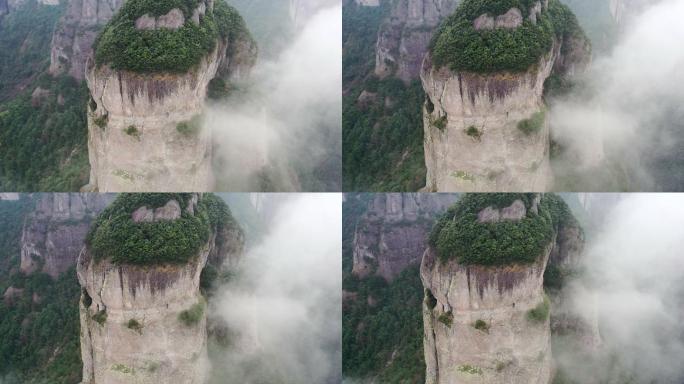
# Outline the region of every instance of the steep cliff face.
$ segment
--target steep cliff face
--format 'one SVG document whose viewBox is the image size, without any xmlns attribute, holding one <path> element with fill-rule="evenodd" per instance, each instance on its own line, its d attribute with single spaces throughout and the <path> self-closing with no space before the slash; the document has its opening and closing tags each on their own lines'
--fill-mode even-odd
<svg viewBox="0 0 684 384">
<path fill-rule="evenodd" d="M 206 205 L 207 196 L 168 196 L 166 205 L 163 198 L 131 202 L 131 196 L 120 197 L 112 206 L 119 214 L 125 210 L 131 215 L 121 221 L 110 221 L 111 228 L 96 227 L 89 243 L 80 254 L 77 269 L 79 281 L 83 289 L 80 305 L 83 384 L 119 383 L 180 383 L 199 384 L 204 383 L 208 372 L 206 303 L 200 292 L 200 274 L 212 257 L 218 266 L 236 262 L 243 246 L 241 230 L 214 215 L 216 205 Z M 158 253 L 156 257 L 173 259 L 177 262 L 149 259 L 142 248 L 138 248 L 139 254 L 122 254 L 113 249 L 111 258 L 101 244 L 108 244 L 106 238 L 120 236 L 132 222 L 134 227 L 147 227 L 150 242 L 162 241 L 163 232 L 155 232 L 154 227 L 161 225 L 187 230 L 208 229 L 210 234 L 185 260 L 170 254 L 185 246 L 183 241 L 169 246 L 166 252 Z M 181 223 L 197 223 L 198 219 L 202 224 L 198 227 Z M 209 215 L 209 223 L 201 221 L 204 214 Z"/>
<path fill-rule="evenodd" d="M 358 222 L 354 233 L 353 248 L 353 272 L 356 276 L 365 277 L 375 274 L 382 277 L 388 281 L 392 280 L 408 266 L 418 264 L 425 248 L 427 234 L 433 225 L 435 217 L 456 201 L 457 196 L 446 194 L 400 194 L 376 194 L 368 204 L 368 209 Z"/>
<path fill-rule="evenodd" d="M 27 274 L 39 271 L 46 273 L 55 278 L 76 264 L 76 262 L 92 220 L 113 200 L 113 196 L 102 194 L 75 194 L 59 193 L 57 194 L 40 194 L 37 198 L 35 210 L 29 214 L 24 223 L 21 240 L 21 271 Z"/>
<path fill-rule="evenodd" d="M 544 303 L 543 274 L 551 247 L 549 246 L 536 263 L 528 266 L 508 266 L 498 267 L 464 266 L 454 262 L 444 264 L 438 261 L 434 249 L 428 249 L 425 253 L 421 267 L 421 277 L 426 288 L 426 298 L 424 304 L 424 345 L 426 361 L 426 383 L 531 383 L 549 383 L 551 379 L 552 361 L 548 318 L 538 324 L 529 320 L 528 313 Z"/>
<path fill-rule="evenodd" d="M 488 245 L 493 258 L 486 264 L 476 263 L 469 259 L 482 244 L 472 238 L 461 256 L 446 254 L 432 243 L 425 252 L 421 266 L 421 278 L 426 291 L 423 307 L 424 323 L 424 347 L 426 362 L 426 383 L 550 383 L 552 372 L 551 334 L 548 316 L 549 302 L 543 291 L 544 273 L 557 236 L 536 233 L 535 247 L 537 255 L 519 255 L 534 262 L 506 262 L 508 256 L 498 259 L 495 253 L 509 251 L 496 248 L 504 247 L 495 236 Z M 523 198 L 502 204 L 493 200 L 484 204 L 473 203 L 473 196 L 466 196 L 460 203 L 459 216 L 466 215 L 477 221 L 476 228 L 506 226 L 506 231 L 518 230 L 525 231 L 525 226 L 532 222 L 535 227 L 548 231 L 551 224 L 544 204 L 536 197 L 525 202 Z M 444 222 L 436 227 L 441 243 L 445 236 L 454 237 L 459 231 L 473 230 L 461 226 L 460 218 L 454 225 Z M 539 244 L 545 242 L 545 246 L 539 248 Z"/>
<path fill-rule="evenodd" d="M 427 50 L 434 30 L 440 22 L 454 11 L 460 0 L 397 0 L 392 5 L 391 16 L 380 26 L 376 48 L 376 62 L 375 73 L 382 78 L 393 74 L 406 82 L 417 79 L 420 73 L 423 58 Z"/>
<path fill-rule="evenodd" d="M 49 74 L 56 75 L 65 73 L 79 80 L 84 80 L 87 59 L 92 56 L 93 51 L 92 47 L 99 31 L 113 16 L 123 4 L 124 0 L 69 0 L 66 10 L 54 32 L 51 47 L 51 60 Z"/>
<path fill-rule="evenodd" d="M 86 78 L 92 96 L 88 114 L 89 136 L 88 144 L 91 169 L 89 189 L 104 191 L 207 191 L 213 189 L 214 180 L 211 167 L 212 149 L 212 133 L 202 129 L 202 112 L 209 82 L 217 76 L 237 80 L 244 78 L 255 63 L 256 48 L 241 18 L 236 14 L 221 19 L 216 11 L 210 15 L 215 3 L 208 0 L 199 3 L 195 9 L 186 11 L 188 16 L 176 8 L 156 18 L 145 14 L 135 20 L 134 34 L 148 35 L 152 29 L 170 34 L 182 34 L 181 29 L 198 33 L 192 25 L 212 22 L 228 24 L 218 28 L 227 32 L 205 43 L 215 46 L 187 69 L 178 70 L 178 61 L 172 61 L 160 51 L 151 51 L 150 62 L 131 69 L 124 67 L 138 65 L 134 57 L 126 57 L 115 63 L 89 61 Z M 119 40 L 108 47 L 108 56 L 117 56 L 120 44 L 128 44 Z M 117 34 L 117 23 L 104 32 L 103 41 Z M 167 70 L 150 63 L 163 63 L 170 66 Z M 123 15 L 130 15 L 128 4 L 122 8 Z M 190 51 L 197 48 L 187 47 Z"/>
<path fill-rule="evenodd" d="M 435 63 L 435 52 L 429 52 L 423 63 L 421 78 L 427 97 L 424 113 L 424 143 L 427 172 L 427 189 L 431 191 L 472 191 L 476 192 L 507 191 L 544 191 L 549 189 L 552 181 L 549 157 L 550 128 L 544 107 L 543 94 L 545 81 L 554 72 L 560 75 L 572 75 L 586 69 L 590 59 L 590 46 L 572 15 L 563 14 L 565 8 L 550 10 L 547 2 L 536 1 L 530 10 L 523 13 L 516 7 L 494 18 L 485 12 L 472 21 L 472 36 L 491 35 L 497 30 L 520 39 L 519 47 L 525 38 L 519 28 L 539 28 L 540 45 L 549 44 L 549 50 L 533 54 L 529 51 L 515 52 L 521 56 L 538 57 L 536 63 L 528 66 L 511 59 L 509 71 L 501 53 L 493 54 L 484 48 L 472 53 L 452 53 L 465 47 L 449 47 L 451 29 L 446 27 L 440 33 L 439 49 L 458 59 L 458 63 Z M 541 23 L 551 22 L 555 23 L 556 32 L 549 33 Z M 467 11 L 457 11 L 455 23 L 461 23 Z M 491 55 L 496 64 L 482 58 Z M 473 37 L 475 46 L 483 41 Z M 485 69 L 483 65 L 491 65 L 492 70 Z M 547 18 L 537 24 L 537 18 Z M 559 33 L 562 29 L 573 32 Z M 551 3 L 555 7 L 560 7 L 559 3 Z M 460 66 L 471 69 L 454 69 Z"/>
</svg>

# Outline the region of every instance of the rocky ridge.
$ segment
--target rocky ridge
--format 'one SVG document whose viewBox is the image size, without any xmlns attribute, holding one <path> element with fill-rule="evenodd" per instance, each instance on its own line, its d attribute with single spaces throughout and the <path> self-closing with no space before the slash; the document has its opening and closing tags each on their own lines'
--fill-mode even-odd
<svg viewBox="0 0 684 384">
<path fill-rule="evenodd" d="M 380 77 L 394 75 L 407 83 L 419 77 L 423 59 L 428 47 L 434 31 L 441 21 L 454 11 L 460 0 L 398 0 L 392 3 L 391 14 L 380 28 L 376 45 L 376 59 L 375 74 Z"/>
<path fill-rule="evenodd" d="M 565 309 L 563 290 L 552 292 L 550 300 L 544 293 L 545 271 L 551 266 L 558 268 L 577 268 L 583 249 L 584 239 L 582 231 L 573 219 L 558 221 L 552 237 L 534 263 L 494 265 L 461 264 L 457 259 L 442 260 L 432 245 L 425 251 L 421 266 L 421 277 L 426 292 L 423 306 L 424 328 L 424 348 L 427 368 L 426 383 L 464 383 L 475 382 L 498 383 L 550 383 L 554 372 L 550 340 L 552 332 L 573 332 L 592 348 L 601 343 L 596 319 L 581 318 Z M 481 209 L 475 216 L 480 223 L 516 222 L 539 214 L 546 215 L 545 206 L 537 196 L 527 210 L 522 200 L 516 200 L 510 206 L 499 208 L 492 206 Z M 495 211 L 500 214 L 509 213 L 507 217 L 493 215 Z"/>
<path fill-rule="evenodd" d="M 212 151 L 212 133 L 202 129 L 202 113 L 209 83 L 218 76 L 233 80 L 243 79 L 255 63 L 256 47 L 250 36 L 241 35 L 234 39 L 219 39 L 214 50 L 200 60 L 198 65 L 186 73 L 173 73 L 167 72 L 145 73 L 114 69 L 108 64 L 96 65 L 93 60 L 88 61 L 86 79 L 92 96 L 88 113 L 89 137 L 88 141 L 91 170 L 89 190 L 141 192 L 148 191 L 208 191 L 213 189 L 213 175 L 211 167 Z M 214 7 L 214 1 L 206 0 L 199 3 L 193 14 L 199 18 Z M 166 22 L 174 23 L 171 15 Z M 194 23 L 193 18 L 182 23 Z M 140 18 L 135 22 L 143 25 Z"/>
<path fill-rule="evenodd" d="M 453 71 L 448 65 L 440 66 L 434 65 L 431 52 L 426 55 L 421 72 L 421 80 L 427 96 L 424 112 L 424 142 L 428 191 L 464 191 L 468 192 L 517 191 L 547 191 L 552 183 L 549 155 L 550 129 L 543 98 L 544 82 L 553 74 L 564 76 L 573 75 L 584 70 L 590 61 L 590 45 L 582 33 L 571 33 L 555 39 L 551 51 L 541 57 L 538 63 L 522 72 L 504 71 L 489 73 L 475 73 L 467 71 Z M 485 13 L 473 21 L 475 28 L 486 29 L 496 28 L 513 29 L 520 28 L 523 21 L 519 10 L 515 8 L 495 18 Z M 549 11 L 548 2 L 538 1 L 524 22 L 533 23 L 532 18 Z"/>
<path fill-rule="evenodd" d="M 51 61 L 49 71 L 53 76 L 66 74 L 79 80 L 84 80 L 86 72 L 86 63 L 93 53 L 93 44 L 102 26 L 106 24 L 121 7 L 125 0 L 69 0 L 65 13 L 60 20 L 53 35 L 51 46 Z"/>
<path fill-rule="evenodd" d="M 44 272 L 55 278 L 75 265 L 92 220 L 115 198 L 111 195 L 101 194 L 54 193 L 56 194 L 39 194 L 36 198 L 36 207 L 27 217 L 23 226 L 21 241 L 21 271 L 28 275 L 37 271 Z"/>
<path fill-rule="evenodd" d="M 83 384 L 114 383 L 143 383 L 200 384 L 205 382 L 208 372 L 206 302 L 200 291 L 200 276 L 203 269 L 210 263 L 218 267 L 237 262 L 242 252 L 243 236 L 239 227 L 223 226 L 223 230 L 217 232 L 215 227 L 208 241 L 200 247 L 196 255 L 184 263 L 139 265 L 115 263 L 110 258 L 96 259 L 88 245 L 80 253 L 77 270 L 79 281 L 83 289 L 80 303 L 81 343 L 83 366 Z M 188 208 L 183 214 L 193 216 L 198 213 L 203 196 L 196 195 L 187 201 Z M 178 201 L 170 200 L 171 206 L 180 205 Z"/>
<path fill-rule="evenodd" d="M 408 266 L 419 264 L 421 256 L 425 247 L 427 234 L 432 227 L 435 217 L 456 201 L 457 196 L 448 194 L 425 194 L 409 193 L 403 194 L 391 193 L 389 194 L 377 194 L 369 201 L 367 210 L 359 220 L 354 233 L 353 248 L 353 274 L 362 278 L 372 275 L 378 275 L 388 281 L 392 280 Z"/>
</svg>

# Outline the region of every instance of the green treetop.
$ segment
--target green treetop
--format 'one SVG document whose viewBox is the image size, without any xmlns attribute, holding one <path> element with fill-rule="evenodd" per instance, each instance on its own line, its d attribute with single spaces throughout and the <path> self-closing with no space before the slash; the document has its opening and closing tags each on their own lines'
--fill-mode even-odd
<svg viewBox="0 0 684 384">
<path fill-rule="evenodd" d="M 537 64 L 542 57 L 550 53 L 555 41 L 573 35 L 584 35 L 573 12 L 558 0 L 550 0 L 548 9 L 542 9 L 541 14 L 536 17 L 536 23 L 529 18 L 531 9 L 539 0 L 464 0 L 450 17 L 446 19 L 434 36 L 431 45 L 432 60 L 436 67 L 448 66 L 452 71 L 467 71 L 479 73 L 489 73 L 501 71 L 522 72 Z M 507 12 L 513 7 L 521 11 L 524 23 L 515 29 L 501 28 L 476 30 L 474 26 L 475 19 L 484 14 L 494 18 Z"/>
</svg>

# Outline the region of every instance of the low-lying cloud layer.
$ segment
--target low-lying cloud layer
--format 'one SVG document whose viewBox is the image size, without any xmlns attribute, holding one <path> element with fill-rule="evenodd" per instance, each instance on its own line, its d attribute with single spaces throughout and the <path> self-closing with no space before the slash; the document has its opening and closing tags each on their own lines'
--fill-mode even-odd
<svg viewBox="0 0 684 384">
<path fill-rule="evenodd" d="M 289 201 L 278 210 L 271 226 L 261 241 L 246 253 L 238 279 L 221 287 L 212 302 L 210 315 L 221 319 L 231 330 L 231 348 L 212 352 L 214 382 L 254 384 L 265 383 L 339 383 L 341 379 L 341 214 L 341 194 L 303 195 Z"/>
<path fill-rule="evenodd" d="M 581 169 L 595 175 L 581 185 L 570 185 L 574 189 L 585 191 L 589 189 L 632 190 L 681 190 L 684 185 L 684 177 L 672 174 L 674 170 L 684 170 L 684 125 L 680 122 L 684 114 L 684 69 L 684 24 L 680 21 L 684 12 L 684 2 L 677 0 L 661 0 L 653 4 L 625 25 L 618 45 L 607 56 L 596 58 L 591 71 L 583 81 L 590 90 L 553 103 L 551 111 L 555 139 L 569 149 L 568 169 L 575 169 L 579 165 Z"/>
<path fill-rule="evenodd" d="M 341 4 L 324 7 L 305 20 L 301 14 L 292 44 L 275 58 L 259 61 L 245 90 L 210 108 L 207 121 L 217 142 L 216 152 L 219 165 L 217 171 L 219 189 L 233 191 L 300 191 L 337 191 L 341 186 L 341 65 L 342 60 L 341 39 Z"/>
</svg>

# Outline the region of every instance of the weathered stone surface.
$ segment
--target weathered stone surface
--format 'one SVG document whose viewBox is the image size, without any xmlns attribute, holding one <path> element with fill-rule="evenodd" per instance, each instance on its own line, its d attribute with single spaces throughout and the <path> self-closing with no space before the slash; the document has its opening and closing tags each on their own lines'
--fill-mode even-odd
<svg viewBox="0 0 684 384">
<path fill-rule="evenodd" d="M 148 30 L 167 29 L 176 30 L 182 27 L 185 23 L 185 18 L 183 13 L 179 8 L 174 8 L 168 12 L 168 13 L 155 18 L 154 16 L 147 14 L 140 17 L 136 20 L 135 25 L 136 29 L 143 30 Z M 199 25 L 199 5 L 196 11 L 198 16 L 196 20 Z M 205 8 L 206 12 L 206 5 L 202 4 Z"/>
<path fill-rule="evenodd" d="M 123 0 L 69 0 L 65 13 L 60 20 L 53 35 L 51 46 L 51 62 L 49 71 L 53 76 L 65 73 L 79 80 L 84 79 L 87 59 L 92 56 L 92 46 L 101 27 L 108 22 L 123 3 Z"/>
<path fill-rule="evenodd" d="M 427 51 L 434 30 L 442 20 L 454 12 L 460 0 L 398 0 L 393 3 L 390 17 L 384 21 L 380 28 L 376 45 L 376 61 L 375 74 L 381 77 L 394 75 L 406 82 L 419 78 L 421 64 L 424 56 Z"/>
<path fill-rule="evenodd" d="M 456 201 L 456 195 L 400 194 L 378 194 L 368 203 L 368 208 L 357 224 L 353 242 L 353 273 L 361 278 L 374 274 L 391 281 L 408 266 L 418 264 L 425 248 L 427 236 L 434 222 L 435 217 Z"/>
<path fill-rule="evenodd" d="M 36 207 L 34 211 L 28 215 L 23 227 L 21 242 L 21 260 L 20 267 L 22 272 L 30 274 L 39 270 L 55 278 L 76 264 L 77 257 L 82 247 L 92 221 L 115 197 L 111 195 L 99 194 L 54 193 L 56 194 L 42 194 L 37 197 Z"/>
<path fill-rule="evenodd" d="M 546 118 L 538 132 L 527 134 L 517 128 L 519 122 L 529 118 L 544 108 L 542 96 L 544 82 L 551 73 L 558 51 L 556 47 L 549 56 L 542 59 L 539 65 L 521 74 L 499 73 L 484 75 L 465 72 L 455 73 L 445 67 L 433 68 L 430 56 L 426 57 L 421 78 L 428 97 L 434 108 L 432 112 L 424 108 L 425 138 L 424 142 L 427 171 L 427 190 L 435 192 L 459 191 L 476 192 L 508 191 L 513 192 L 546 191 L 552 182 L 549 158 L 549 126 Z M 480 132 L 477 140 L 467 133 L 469 127 L 474 127 Z M 433 123 L 446 116 L 446 126 L 442 129 Z"/>
<path fill-rule="evenodd" d="M 90 183 L 100 191 L 115 192 L 136 192 L 157 191 L 176 192 L 209 191 L 213 189 L 213 177 L 211 169 L 211 132 L 199 129 L 189 135 L 176 130 L 179 123 L 188 122 L 203 111 L 206 92 L 209 81 L 215 77 L 224 51 L 220 47 L 200 63 L 197 69 L 186 74 L 150 74 L 142 75 L 125 71 L 116 71 L 106 66 L 91 66 L 86 79 L 97 108 L 88 112 L 89 128 L 89 155 L 91 167 Z M 133 136 L 126 133 L 126 129 L 134 125 L 139 135 Z M 103 129 L 94 122 L 101 118 L 107 122 Z"/>
<path fill-rule="evenodd" d="M 138 208 L 132 215 L 132 220 L 137 223 L 145 222 L 150 223 L 150 222 L 171 221 L 178 220 L 181 216 L 181 208 L 179 204 L 176 200 L 170 200 L 165 206 L 152 209 L 145 206 Z"/>
<path fill-rule="evenodd" d="M 94 384 L 105 383 L 120 384 L 133 382 L 142 383 L 202 384 L 205 380 L 208 369 L 207 349 L 206 311 L 195 325 L 187 326 L 178 319 L 180 313 L 203 301 L 199 288 L 200 273 L 206 263 L 209 250 L 207 246 L 196 259 L 183 266 L 160 266 L 142 267 L 113 265 L 108 261 L 95 262 L 87 249 L 80 254 L 78 265 L 78 277 L 83 290 L 80 306 L 81 332 L 81 348 L 83 364 L 83 384 Z M 102 311 L 106 314 L 106 320 L 100 324 L 92 317 Z M 141 329 L 131 329 L 127 326 L 130 320 L 140 323 Z"/>
<path fill-rule="evenodd" d="M 476 18 L 473 22 L 473 26 L 476 30 L 480 31 L 481 30 L 491 30 L 495 28 L 495 22 L 494 17 L 489 15 L 485 13 Z"/>
<path fill-rule="evenodd" d="M 78 260 L 77 272 L 79 281 L 83 289 L 80 304 L 81 340 L 81 351 L 83 364 L 83 384 L 98 384 L 102 383 L 121 384 L 133 382 L 143 384 L 161 383 L 180 384 L 204 384 L 209 369 L 207 355 L 207 321 L 205 308 L 197 323 L 187 325 L 179 319 L 179 314 L 204 301 L 199 288 L 201 271 L 207 264 L 219 269 L 236 266 L 244 248 L 244 235 L 238 226 L 226 226 L 221 232 L 213 234 L 205 246 L 198 251 L 197 257 L 182 265 L 153 265 L 149 266 L 115 265 L 107 259 L 98 261 L 94 260 L 88 248 L 83 248 Z M 99 324 L 93 316 L 101 312 L 106 314 L 106 319 Z M 190 203 L 196 211 L 197 194 Z M 135 320 L 133 327 L 129 326 L 131 320 Z"/>
<path fill-rule="evenodd" d="M 524 203 L 520 200 L 516 200 L 508 207 L 497 209 L 491 206 L 484 209 L 478 213 L 478 223 L 495 223 L 506 220 L 511 221 L 520 221 L 528 214 Z"/>
<path fill-rule="evenodd" d="M 421 278 L 426 289 L 426 299 L 423 304 L 424 324 L 424 348 L 426 360 L 426 383 L 443 384 L 478 382 L 484 383 L 547 384 L 551 381 L 552 367 L 549 320 L 538 323 L 529 320 L 526 314 L 544 301 L 543 276 L 552 243 L 534 265 L 524 266 L 513 265 L 500 267 L 462 266 L 454 261 L 443 263 L 439 261 L 433 249 L 426 249 L 421 266 Z M 485 321 L 487 329 L 476 329 L 474 325 L 477 320 Z M 446 318 L 451 318 L 451 325 L 446 324 Z"/>
<path fill-rule="evenodd" d="M 573 76 L 585 71 L 592 60 L 590 42 L 580 34 L 571 35 L 555 42 L 550 52 L 542 57 L 538 64 L 521 73 L 500 72 L 481 74 L 464 71 L 456 73 L 445 67 L 438 68 L 433 65 L 431 55 L 426 55 L 421 72 L 421 80 L 428 98 L 424 112 L 425 137 L 424 142 L 427 172 L 427 191 L 438 192 L 458 191 L 463 192 L 542 192 L 548 190 L 553 183 L 549 159 L 550 131 L 548 116 L 544 117 L 536 132 L 524 132 L 517 127 L 519 123 L 545 111 L 543 98 L 544 82 L 552 73 L 564 76 Z M 494 20 L 495 27 L 513 27 L 523 22 L 520 9 L 514 8 Z M 549 6 L 545 3 L 534 3 L 533 12 L 541 12 Z M 491 20 L 482 18 L 479 22 L 484 26 L 491 24 Z"/>
<path fill-rule="evenodd" d="M 228 41 L 219 41 L 215 50 L 208 54 L 195 68 L 183 74 L 161 73 L 140 74 L 127 71 L 114 70 L 107 65 L 97 66 L 89 60 L 86 78 L 93 102 L 89 108 L 89 154 L 91 169 L 89 190 L 112 192 L 186 192 L 211 191 L 214 187 L 214 179 L 211 166 L 212 154 L 212 136 L 209 130 L 202 129 L 201 118 L 209 82 L 218 75 L 231 79 L 243 79 L 255 63 L 256 47 L 252 39 L 244 38 L 232 42 L 234 46 L 228 47 Z M 196 122 L 189 133 L 179 129 L 180 124 L 189 124 Z M 213 3 L 205 0 L 206 10 Z M 131 134 L 131 126 L 136 134 Z"/>
</svg>

